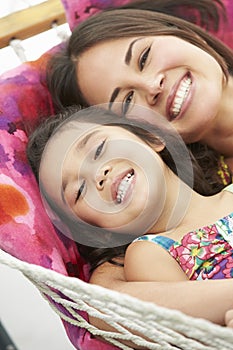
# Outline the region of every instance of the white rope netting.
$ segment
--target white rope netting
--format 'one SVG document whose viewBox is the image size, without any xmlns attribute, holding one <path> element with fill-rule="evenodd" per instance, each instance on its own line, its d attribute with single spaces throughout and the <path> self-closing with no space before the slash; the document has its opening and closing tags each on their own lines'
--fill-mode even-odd
<svg viewBox="0 0 233 350">
<path fill-rule="evenodd" d="M 13 257 L 0 249 L 0 263 L 4 264 L 21 271 L 39 290 L 46 298 L 55 312 L 63 319 L 72 324 L 86 329 L 95 336 L 101 336 L 107 341 L 122 349 L 128 350 L 134 348 L 124 345 L 121 341 L 129 341 L 134 344 L 142 346 L 145 349 L 155 349 L 168 350 L 172 349 L 195 350 L 233 350 L 233 330 L 213 324 L 205 320 L 190 317 L 176 310 L 171 310 L 157 306 L 153 303 L 145 302 L 127 295 L 84 282 L 77 278 L 65 276 L 43 267 L 27 263 Z M 115 332 L 103 331 L 88 323 L 77 311 L 83 311 L 87 312 L 89 316 L 95 317 L 105 322 L 116 330 Z M 61 306 L 65 310 L 64 314 L 61 310 Z"/>
</svg>

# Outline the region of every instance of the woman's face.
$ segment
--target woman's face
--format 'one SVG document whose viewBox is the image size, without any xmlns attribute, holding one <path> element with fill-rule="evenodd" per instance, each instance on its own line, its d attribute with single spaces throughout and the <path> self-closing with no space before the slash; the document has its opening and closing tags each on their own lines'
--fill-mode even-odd
<svg viewBox="0 0 233 350">
<path fill-rule="evenodd" d="M 105 126 L 96 126 L 86 123 L 86 129 L 71 128 L 51 142 L 48 149 L 45 153 L 41 167 L 40 176 L 47 192 L 57 202 L 63 200 L 79 219 L 95 226 L 106 228 L 120 232 L 132 233 L 136 235 L 142 234 L 152 227 L 160 215 L 163 209 L 166 190 L 166 186 L 164 174 L 164 164 L 156 152 L 136 136 L 121 127 Z M 59 145 L 66 145 L 67 151 L 63 153 L 63 160 L 60 159 L 62 152 L 58 150 Z M 165 147 L 162 145 L 156 146 L 158 151 Z M 69 148 L 67 141 L 73 139 Z M 61 192 L 63 199 L 59 199 Z M 73 137 L 75 132 L 77 137 Z M 57 163 L 61 169 L 59 171 Z M 57 176 L 61 172 L 61 177 Z"/>
<path fill-rule="evenodd" d="M 120 114 L 124 114 L 128 118 L 134 114 L 135 105 L 138 105 L 149 108 L 165 117 L 176 129 L 187 143 L 203 139 L 211 124 L 220 112 L 224 77 L 220 66 L 215 59 L 203 50 L 177 37 L 171 36 L 152 36 L 150 37 L 139 37 L 122 39 L 101 43 L 87 50 L 78 60 L 77 73 L 80 88 L 85 98 L 90 105 L 94 105 L 102 103 L 108 103 L 109 108 Z M 143 119 L 139 114 L 137 117 Z M 153 123 L 153 119 L 148 121 Z"/>
</svg>

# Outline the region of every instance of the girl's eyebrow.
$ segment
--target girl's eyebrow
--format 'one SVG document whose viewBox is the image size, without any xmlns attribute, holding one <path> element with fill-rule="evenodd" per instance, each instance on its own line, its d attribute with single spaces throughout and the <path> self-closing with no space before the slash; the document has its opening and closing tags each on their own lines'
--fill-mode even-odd
<svg viewBox="0 0 233 350">
<path fill-rule="evenodd" d="M 129 66 L 131 62 L 132 56 L 132 52 L 134 44 L 138 41 L 144 39 L 141 37 L 134 39 L 129 45 L 125 55 L 125 59 L 124 60 L 125 64 Z M 120 87 L 118 87 L 114 89 L 113 93 L 112 93 L 110 98 L 109 103 L 108 109 L 111 110 L 112 105 L 117 97 L 120 91 Z"/>
<path fill-rule="evenodd" d="M 95 135 L 101 132 L 99 131 L 101 130 L 95 130 L 89 133 L 83 138 L 77 144 L 75 148 L 76 152 L 78 152 L 82 151 L 89 140 Z M 68 180 L 66 176 L 62 178 L 62 188 L 63 192 L 65 192 L 68 182 Z"/>
<path fill-rule="evenodd" d="M 77 143 L 76 150 L 79 151 L 83 150 L 83 149 L 86 145 L 89 140 L 90 139 L 96 134 L 100 132 L 100 130 L 95 130 L 89 133 L 83 138 L 82 139 L 81 141 Z"/>
</svg>

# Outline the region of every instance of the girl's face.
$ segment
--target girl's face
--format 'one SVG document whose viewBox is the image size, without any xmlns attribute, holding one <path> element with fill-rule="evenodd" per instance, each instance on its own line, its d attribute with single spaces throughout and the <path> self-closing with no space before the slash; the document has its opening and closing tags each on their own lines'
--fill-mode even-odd
<svg viewBox="0 0 233 350">
<path fill-rule="evenodd" d="M 147 145 L 137 137 L 128 131 L 119 127 L 105 126 L 101 126 L 87 132 L 79 138 L 78 138 L 66 155 L 62 171 L 64 198 L 68 205 L 77 216 L 82 220 L 92 225 L 122 232 L 143 233 L 149 229 L 158 218 L 161 212 L 164 202 L 165 188 L 166 188 L 163 169 L 163 164 L 159 156 Z M 163 144 L 159 147 L 163 148 Z"/>
<path fill-rule="evenodd" d="M 90 105 L 108 103 L 108 107 L 118 113 L 123 114 L 129 118 L 133 115 L 135 106 L 138 105 L 149 108 L 165 117 L 177 130 L 186 142 L 194 142 L 202 139 L 208 131 L 212 122 L 220 113 L 224 79 L 222 69 L 215 59 L 203 50 L 177 37 L 171 36 L 152 36 L 150 37 L 139 37 L 122 39 L 101 43 L 87 50 L 78 60 L 77 73 L 80 88 L 85 98 Z M 153 119 L 148 121 L 153 123 Z"/>
<path fill-rule="evenodd" d="M 45 153 L 40 173 L 40 177 L 45 185 L 49 195 L 57 201 L 61 191 L 65 203 L 79 219 L 95 226 L 111 229 L 121 233 L 130 232 L 136 235 L 142 234 L 152 227 L 163 210 L 166 190 L 165 171 L 166 167 L 157 153 L 135 135 L 120 127 L 112 126 L 94 126 L 87 123 L 85 131 L 72 128 L 67 132 L 60 136 L 50 143 L 49 151 Z M 68 145 L 67 139 L 74 139 L 63 155 L 63 162 L 57 160 L 60 156 L 59 145 Z M 61 168 L 61 180 L 57 176 L 58 172 L 57 163 Z M 156 147 L 158 151 L 164 148 L 162 144 Z M 76 131 L 76 140 L 73 136 Z"/>
</svg>

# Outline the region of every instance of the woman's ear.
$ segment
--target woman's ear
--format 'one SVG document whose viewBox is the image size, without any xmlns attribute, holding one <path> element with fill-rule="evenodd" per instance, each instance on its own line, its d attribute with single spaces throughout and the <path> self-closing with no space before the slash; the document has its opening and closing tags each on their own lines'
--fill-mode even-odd
<svg viewBox="0 0 233 350">
<path fill-rule="evenodd" d="M 153 139 L 151 140 L 147 140 L 146 143 L 157 153 L 161 152 L 165 149 L 166 145 L 166 143 L 164 139 L 158 136 L 153 136 Z"/>
<path fill-rule="evenodd" d="M 162 151 L 163 151 L 166 146 L 166 144 L 165 140 L 164 140 L 161 138 L 157 137 L 156 139 L 156 143 L 155 143 L 152 145 L 150 146 L 158 153 Z"/>
</svg>

